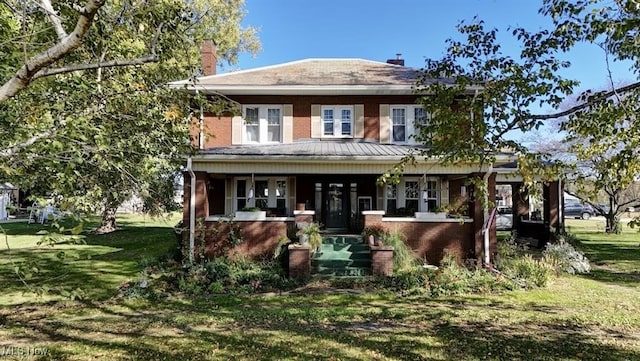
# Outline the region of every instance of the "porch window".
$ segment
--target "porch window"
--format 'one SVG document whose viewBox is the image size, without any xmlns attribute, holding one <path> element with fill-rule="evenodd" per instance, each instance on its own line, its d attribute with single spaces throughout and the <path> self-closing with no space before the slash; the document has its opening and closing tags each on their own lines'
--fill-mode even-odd
<svg viewBox="0 0 640 361">
<path fill-rule="evenodd" d="M 353 106 L 322 106 L 322 113 L 323 137 L 353 137 Z"/>
<path fill-rule="evenodd" d="M 246 207 L 248 202 L 247 203 L 248 196 L 247 185 L 247 181 L 245 180 L 238 180 L 236 183 L 236 206 L 237 210 L 240 210 Z"/>
<path fill-rule="evenodd" d="M 283 180 L 277 180 L 276 183 L 276 207 L 279 209 L 286 209 L 287 189 L 287 182 Z"/>
<path fill-rule="evenodd" d="M 439 196 L 440 192 L 438 188 L 438 182 L 435 180 L 427 180 L 425 183 L 425 189 L 423 193 L 424 201 L 426 205 L 427 211 L 433 212 L 439 205 Z"/>
<path fill-rule="evenodd" d="M 243 111 L 243 143 L 277 143 L 282 141 L 282 107 L 275 105 L 245 105 Z"/>
<path fill-rule="evenodd" d="M 420 189 L 418 181 L 406 181 L 405 184 L 405 206 L 407 213 L 411 214 L 415 212 L 419 211 L 419 197 Z"/>
<path fill-rule="evenodd" d="M 236 188 L 235 192 L 236 196 L 235 202 L 236 206 L 236 211 L 246 207 L 256 207 L 264 210 L 277 208 L 277 213 L 285 213 L 287 208 L 287 189 L 288 187 L 286 179 L 280 178 L 272 178 L 262 177 L 254 179 L 252 184 L 252 178 L 239 178 L 235 180 Z"/>
<path fill-rule="evenodd" d="M 386 213 L 389 214 L 397 214 L 397 185 L 395 184 L 388 184 L 386 190 Z"/>
<path fill-rule="evenodd" d="M 268 182 L 267 180 L 255 180 L 255 207 L 262 209 L 268 208 L 269 191 Z"/>
</svg>

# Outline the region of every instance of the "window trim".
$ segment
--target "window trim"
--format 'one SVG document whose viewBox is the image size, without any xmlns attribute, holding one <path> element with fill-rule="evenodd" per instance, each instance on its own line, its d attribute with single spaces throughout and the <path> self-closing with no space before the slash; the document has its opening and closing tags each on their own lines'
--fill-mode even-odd
<svg viewBox="0 0 640 361">
<path fill-rule="evenodd" d="M 321 138 L 355 138 L 355 105 L 320 105 L 320 116 Z M 331 109 L 333 112 L 333 134 L 325 134 L 325 122 L 324 115 L 326 109 Z M 345 123 L 342 118 L 342 110 L 349 110 L 350 116 L 349 126 L 350 130 L 350 134 L 342 134 L 342 127 Z"/>
<path fill-rule="evenodd" d="M 423 192 L 427 190 L 426 186 L 429 181 L 436 181 L 436 188 L 432 190 L 436 192 L 436 207 L 442 206 L 442 198 L 441 194 L 443 183 L 441 177 L 413 177 L 402 177 L 399 183 L 395 185 L 396 187 L 396 209 L 405 208 L 407 199 L 406 196 L 406 182 L 417 182 L 419 187 L 418 202 L 418 208 L 417 212 L 429 212 L 428 207 L 428 202 L 425 201 L 423 197 Z M 385 212 L 389 211 L 387 208 L 388 200 L 394 198 L 389 198 L 387 189 L 391 184 L 384 185 L 384 198 L 383 203 Z"/>
<path fill-rule="evenodd" d="M 242 104 L 242 144 L 278 144 L 283 143 L 284 133 L 284 105 L 280 104 Z M 247 134 L 247 126 L 246 115 L 247 109 L 254 109 L 258 109 L 258 141 L 249 141 Z M 279 112 L 279 128 L 278 141 L 268 141 L 269 129 L 272 125 L 269 124 L 268 114 L 270 109 L 277 109 Z"/>
<path fill-rule="evenodd" d="M 420 108 L 424 109 L 423 105 L 409 104 L 389 104 L 389 138 L 391 143 L 396 144 L 416 144 L 418 143 L 415 138 L 418 126 L 415 115 L 415 111 Z M 398 141 L 394 140 L 394 124 L 393 113 L 395 109 L 404 109 L 405 113 L 405 141 Z M 425 111 L 427 119 L 427 122 L 430 117 L 428 112 Z"/>
<path fill-rule="evenodd" d="M 245 199 L 246 203 L 245 207 L 256 207 L 256 193 L 255 183 L 259 181 L 267 181 L 268 196 L 267 199 L 267 208 L 277 208 L 277 203 L 278 199 L 284 199 L 285 203 L 285 208 L 289 210 L 289 194 L 291 185 L 287 177 L 282 176 L 272 177 L 254 177 L 252 182 L 252 177 L 248 176 L 249 177 L 234 177 L 233 182 L 233 211 L 239 211 L 238 204 L 238 199 Z M 246 186 L 245 197 L 238 197 L 237 190 L 239 180 L 240 181 L 246 181 Z M 280 181 L 284 182 L 286 186 L 286 194 L 282 196 L 278 197 L 277 192 L 277 183 Z M 254 192 L 253 197 L 249 198 L 251 190 Z"/>
</svg>

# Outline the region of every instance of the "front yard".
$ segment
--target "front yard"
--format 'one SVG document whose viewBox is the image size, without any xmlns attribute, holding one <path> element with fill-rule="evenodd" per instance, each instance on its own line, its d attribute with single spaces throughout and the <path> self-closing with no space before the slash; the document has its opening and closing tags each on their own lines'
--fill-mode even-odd
<svg viewBox="0 0 640 361">
<path fill-rule="evenodd" d="M 367 293 L 323 288 L 323 284 L 316 283 L 289 294 L 267 294 L 241 297 L 228 295 L 193 297 L 174 296 L 160 301 L 114 297 L 118 285 L 135 276 L 145 262 L 139 261 L 162 254 L 173 247 L 172 222 L 143 222 L 139 219 L 129 219 L 123 230 L 109 236 L 86 236 L 86 245 L 68 246 L 67 252 L 81 256 L 78 261 L 69 261 L 74 271 L 62 271 L 58 282 L 81 288 L 86 296 L 84 301 L 42 302 L 48 300 L 21 293 L 25 289 L 13 278 L 6 248 L 0 253 L 0 262 L 3 291 L 0 301 L 0 358 L 23 358 L 16 353 L 23 352 L 32 359 L 47 360 L 341 360 L 640 360 L 640 246 L 640 234 L 630 230 L 620 236 L 610 236 L 597 232 L 597 221 L 568 220 L 572 231 L 582 240 L 582 248 L 592 260 L 593 273 L 585 276 L 565 276 L 555 279 L 547 288 L 530 291 L 512 291 L 499 294 L 474 294 L 452 297 L 400 296 L 389 292 Z M 38 237 L 31 235 L 37 226 L 5 225 L 15 257 L 33 257 L 30 247 Z M 56 277 L 56 258 L 51 256 L 51 268 L 45 277 Z M 40 251 L 42 258 L 53 251 Z"/>
</svg>

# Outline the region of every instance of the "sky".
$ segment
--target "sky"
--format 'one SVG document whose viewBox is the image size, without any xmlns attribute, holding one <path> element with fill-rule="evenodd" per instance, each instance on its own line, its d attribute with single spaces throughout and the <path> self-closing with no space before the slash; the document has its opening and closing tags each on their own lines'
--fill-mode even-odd
<svg viewBox="0 0 640 361">
<path fill-rule="evenodd" d="M 400 53 L 407 66 L 421 68 L 427 58 L 440 59 L 446 50 L 445 39 L 457 36 L 456 26 L 461 20 L 472 21 L 475 16 L 485 21 L 486 28 L 498 28 L 505 54 L 515 55 L 519 49 L 510 37 L 509 27 L 524 27 L 531 31 L 548 27 L 550 21 L 537 13 L 542 1 L 529 0 L 268 0 L 245 0 L 246 16 L 242 25 L 257 27 L 262 49 L 255 57 L 248 54 L 240 54 L 238 64 L 232 66 L 225 64 L 220 67 L 219 73 L 272 65 L 310 58 L 358 58 L 384 62 Z M 595 46 L 582 46 L 563 56 L 573 64 L 564 72 L 565 76 L 580 79 L 582 88 L 604 88 L 607 84 L 607 73 L 604 52 Z M 614 81 L 618 83 L 633 79 L 633 74 L 628 70 L 629 64 L 614 63 L 612 69 Z"/>
</svg>

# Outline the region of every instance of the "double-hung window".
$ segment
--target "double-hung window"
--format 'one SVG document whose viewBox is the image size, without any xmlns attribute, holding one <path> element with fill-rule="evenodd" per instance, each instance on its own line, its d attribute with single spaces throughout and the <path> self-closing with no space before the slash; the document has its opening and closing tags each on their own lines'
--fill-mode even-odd
<svg viewBox="0 0 640 361">
<path fill-rule="evenodd" d="M 392 116 L 392 136 L 394 142 L 407 142 L 407 135 L 406 108 L 393 108 L 391 116 Z"/>
<path fill-rule="evenodd" d="M 438 207 L 440 203 L 440 199 L 439 197 L 440 191 L 438 188 L 438 180 L 427 180 L 425 183 L 425 188 L 423 192 L 423 200 L 425 204 L 426 211 L 430 211 L 432 212 Z"/>
<path fill-rule="evenodd" d="M 420 191 L 419 181 L 406 181 L 404 189 L 405 197 L 405 207 L 408 213 L 412 213 L 420 211 L 419 203 Z"/>
<path fill-rule="evenodd" d="M 274 143 L 281 142 L 282 138 L 282 107 L 277 105 L 246 105 L 243 110 L 243 143 Z"/>
<path fill-rule="evenodd" d="M 440 205 L 441 183 L 437 178 L 428 178 L 425 180 L 418 178 L 404 178 L 397 184 L 386 184 L 385 204 L 386 206 L 385 210 L 387 214 L 407 215 L 411 216 L 416 212 L 423 212 L 428 211 L 432 212 Z"/>
<path fill-rule="evenodd" d="M 391 138 L 394 143 L 416 143 L 419 139 L 415 138 L 420 131 L 420 127 L 427 124 L 428 118 L 428 114 L 422 106 L 418 105 L 392 105 L 390 108 L 391 134 Z"/>
<path fill-rule="evenodd" d="M 353 137 L 353 106 L 322 106 L 321 111 L 323 137 Z"/>
<path fill-rule="evenodd" d="M 237 178 L 235 182 L 236 186 L 235 195 L 235 210 L 240 210 L 246 207 L 257 207 L 263 210 L 271 208 L 276 208 L 284 212 L 287 206 L 287 183 L 286 179 L 280 178 L 264 178 Z"/>
</svg>

